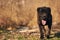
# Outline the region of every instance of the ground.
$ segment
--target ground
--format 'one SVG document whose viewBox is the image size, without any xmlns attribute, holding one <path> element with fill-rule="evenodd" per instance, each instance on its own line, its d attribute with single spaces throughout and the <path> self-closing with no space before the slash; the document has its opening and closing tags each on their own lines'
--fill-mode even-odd
<svg viewBox="0 0 60 40">
<path fill-rule="evenodd" d="M 0 30 L 0 40 L 39 40 L 40 39 L 39 36 L 40 35 L 39 32 L 40 31 L 32 32 L 31 33 L 27 31 L 28 32 L 22 32 L 18 30 L 14 31 L 4 31 Z M 49 39 L 45 39 L 48 40 L 60 40 L 60 25 L 54 25 L 56 26 L 52 26 L 51 38 Z"/>
</svg>

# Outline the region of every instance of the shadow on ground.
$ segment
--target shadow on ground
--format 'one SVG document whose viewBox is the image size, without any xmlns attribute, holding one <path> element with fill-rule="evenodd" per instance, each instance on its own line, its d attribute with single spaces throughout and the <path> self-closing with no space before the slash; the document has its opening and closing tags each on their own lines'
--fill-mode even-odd
<svg viewBox="0 0 60 40">
<path fill-rule="evenodd" d="M 55 37 L 60 38 L 60 32 L 56 32 L 58 33 L 55 33 Z"/>
</svg>

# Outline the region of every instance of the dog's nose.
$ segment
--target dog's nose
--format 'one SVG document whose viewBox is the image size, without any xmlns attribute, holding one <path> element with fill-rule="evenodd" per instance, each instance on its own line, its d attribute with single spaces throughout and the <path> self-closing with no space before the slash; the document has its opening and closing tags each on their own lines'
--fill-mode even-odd
<svg viewBox="0 0 60 40">
<path fill-rule="evenodd" d="M 41 17 L 44 19 L 47 17 L 45 16 Z"/>
<path fill-rule="evenodd" d="M 42 17 L 43 20 L 47 20 L 47 17 L 43 16 L 45 17 Z"/>
</svg>

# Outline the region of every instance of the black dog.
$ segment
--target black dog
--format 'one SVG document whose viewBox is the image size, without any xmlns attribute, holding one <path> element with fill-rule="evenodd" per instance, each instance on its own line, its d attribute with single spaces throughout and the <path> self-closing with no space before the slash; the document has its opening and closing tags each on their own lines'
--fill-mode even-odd
<svg viewBox="0 0 60 40">
<path fill-rule="evenodd" d="M 44 28 L 45 25 L 48 25 L 48 30 L 49 28 L 48 33 L 49 34 L 45 35 L 45 37 L 46 35 L 48 39 L 50 34 L 51 29 L 52 21 L 51 9 L 48 7 L 38 7 L 37 9 L 38 19 L 38 23 L 41 34 L 41 37 L 39 38 L 44 38 L 44 32 L 43 31 L 43 30 L 46 31 Z"/>
</svg>

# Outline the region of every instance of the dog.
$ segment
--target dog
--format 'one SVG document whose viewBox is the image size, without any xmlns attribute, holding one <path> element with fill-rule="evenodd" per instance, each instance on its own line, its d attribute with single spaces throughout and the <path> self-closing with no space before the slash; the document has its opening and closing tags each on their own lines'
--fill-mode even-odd
<svg viewBox="0 0 60 40">
<path fill-rule="evenodd" d="M 38 7 L 37 10 L 38 22 L 39 27 L 40 31 L 40 36 L 41 34 L 40 38 L 43 39 L 44 38 L 46 37 L 49 38 L 50 36 L 51 29 L 52 23 L 52 19 L 51 8 L 49 7 Z M 46 34 L 45 33 L 45 37 L 44 37 L 44 33 L 45 31 L 46 32 L 45 28 L 44 28 L 46 24 L 47 26 L 48 24 L 48 29 L 50 30 L 46 30 L 49 32 Z M 44 31 L 43 33 L 43 29 Z"/>
</svg>

